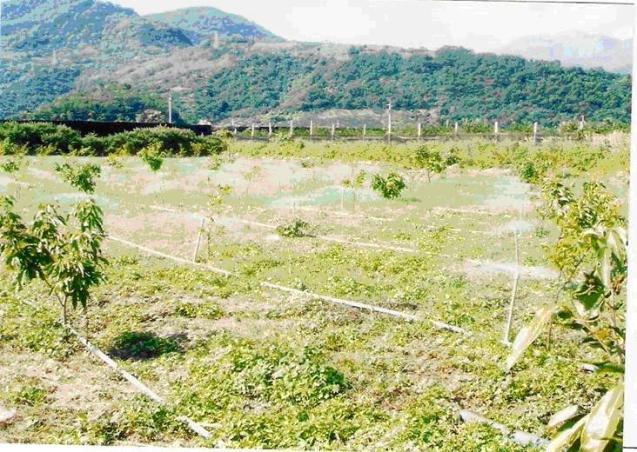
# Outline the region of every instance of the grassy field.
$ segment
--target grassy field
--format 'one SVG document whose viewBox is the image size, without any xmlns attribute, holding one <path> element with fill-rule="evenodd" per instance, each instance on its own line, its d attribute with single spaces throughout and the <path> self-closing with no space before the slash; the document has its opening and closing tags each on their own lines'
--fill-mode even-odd
<svg viewBox="0 0 637 452">
<path fill-rule="evenodd" d="M 16 296 L 9 271 L 0 272 L 0 405 L 17 409 L 15 421 L 0 427 L 0 441 L 88 444 L 140 444 L 243 447 L 347 449 L 532 450 L 489 426 L 461 421 L 460 410 L 471 410 L 511 428 L 550 438 L 546 423 L 555 412 L 573 403 L 588 409 L 613 383 L 607 374 L 584 372 L 580 365 L 601 360 L 598 354 L 580 346 L 581 335 L 556 323 L 508 374 L 503 366 L 510 349 L 501 340 L 516 267 L 521 273 L 512 334 L 529 322 L 538 307 L 559 296 L 557 278 L 545 255 L 556 239 L 556 230 L 541 214 L 538 187 L 521 180 L 513 159 L 518 147 L 510 143 L 455 143 L 463 162 L 430 180 L 409 162 L 413 146 L 287 142 L 267 145 L 241 142 L 217 159 L 203 158 L 168 159 L 155 175 L 136 157 L 123 157 L 115 167 L 98 158 L 34 157 L 16 176 L 0 175 L 0 194 L 16 194 L 18 211 L 27 219 L 42 202 L 69 207 L 82 197 L 57 176 L 54 165 L 65 161 L 94 162 L 103 167 L 95 198 L 105 213 L 108 234 L 160 252 L 191 261 L 203 218 L 205 227 L 196 261 L 233 272 L 230 277 L 148 254 L 115 241 L 107 241 L 108 281 L 96 291 L 88 326 L 78 312 L 72 323 L 121 365 L 168 401 L 163 408 L 146 399 L 88 354 L 57 321 L 60 312 L 37 283 Z M 623 140 L 561 145 L 564 172 L 576 184 L 591 177 L 602 181 L 621 198 L 627 187 L 627 151 Z M 384 200 L 366 184 L 355 190 L 342 185 L 362 170 L 368 174 L 401 172 L 408 185 L 400 199 Z M 364 303 L 414 316 L 415 322 L 332 303 L 305 294 L 310 293 Z M 298 219 L 308 223 L 309 235 L 283 238 L 275 229 Z M 213 433 L 206 441 L 179 423 L 179 416 L 189 416 Z M 208 201 L 220 184 L 231 187 L 230 194 L 215 208 Z M 515 265 L 514 230 L 520 234 L 520 268 Z M 436 321 L 466 330 L 467 335 L 440 329 Z M 288 293 L 265 286 L 264 282 L 296 289 L 303 293 Z M 533 152 L 551 154 L 551 143 Z"/>
</svg>

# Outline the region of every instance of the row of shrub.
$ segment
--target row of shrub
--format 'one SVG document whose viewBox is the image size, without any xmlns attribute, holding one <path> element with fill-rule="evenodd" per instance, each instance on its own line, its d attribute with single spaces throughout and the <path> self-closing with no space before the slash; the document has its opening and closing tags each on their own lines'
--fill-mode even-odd
<svg viewBox="0 0 637 452">
<path fill-rule="evenodd" d="M 226 143 L 217 136 L 200 136 L 191 130 L 163 127 L 138 129 L 102 137 L 90 134 L 85 136 L 66 126 L 47 123 L 23 123 L 9 122 L 0 124 L 0 155 L 24 154 L 29 155 L 68 155 L 91 156 L 107 156 L 112 154 L 135 155 L 151 145 L 158 145 L 166 156 L 207 156 L 221 153 L 227 149 Z"/>
</svg>

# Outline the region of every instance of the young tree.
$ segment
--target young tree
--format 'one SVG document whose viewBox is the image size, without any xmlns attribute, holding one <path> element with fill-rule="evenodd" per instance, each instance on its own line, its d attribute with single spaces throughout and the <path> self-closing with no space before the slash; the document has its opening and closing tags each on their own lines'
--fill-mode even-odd
<svg viewBox="0 0 637 452">
<path fill-rule="evenodd" d="M 352 193 L 352 199 L 353 209 L 355 212 L 356 208 L 357 194 L 357 190 L 361 189 L 363 186 L 367 177 L 367 173 L 362 169 L 356 176 L 350 179 L 343 180 L 343 186 L 351 189 Z"/>
<path fill-rule="evenodd" d="M 39 280 L 43 282 L 61 306 L 63 322 L 67 323 L 69 303 L 74 309 L 81 307 L 86 312 L 92 289 L 104 280 L 103 267 L 107 262 L 102 253 L 102 242 L 105 236 L 103 225 L 103 213 L 93 200 L 84 201 L 76 205 L 72 212 L 61 216 L 53 205 L 45 205 L 40 207 L 30 225 L 26 225 L 20 216 L 13 211 L 14 199 L 3 196 L 0 200 L 0 258 L 3 264 L 15 272 L 15 282 L 18 290 L 31 280 Z"/>
<path fill-rule="evenodd" d="M 440 152 L 440 151 L 430 149 L 427 145 L 423 145 L 416 150 L 415 159 L 415 163 L 418 168 L 425 169 L 427 172 L 428 181 L 431 182 L 431 173 L 440 174 L 446 169 L 447 163 Z"/>
<path fill-rule="evenodd" d="M 206 230 L 208 249 L 208 256 L 211 257 L 213 229 L 216 224 L 216 217 L 222 212 L 225 201 L 232 191 L 232 187 L 225 185 L 217 185 L 209 196 L 208 203 L 208 208 L 209 214 L 207 219 L 209 224 L 208 228 Z"/>
<path fill-rule="evenodd" d="M 560 270 L 563 283 L 562 290 L 567 296 L 565 301 L 559 300 L 540 309 L 531 324 L 521 330 L 515 340 L 506 363 L 507 372 L 512 369 L 525 352 L 549 325 L 556 311 L 566 326 L 586 333 L 582 345 L 603 350 L 607 361 L 596 364 L 596 369 L 603 372 L 618 374 L 618 383 L 600 399 L 590 412 L 582 413 L 577 405 L 570 406 L 555 414 L 548 427 L 561 429 L 549 446 L 549 450 L 562 450 L 577 445 L 583 450 L 604 451 L 621 423 L 623 392 L 623 364 L 625 356 L 625 323 L 623 294 L 627 272 L 627 245 L 625 221 L 619 214 L 617 201 L 600 183 L 584 183 L 583 192 L 578 198 L 569 187 L 553 181 L 545 187 L 547 216 L 555 221 L 560 231 L 559 239 L 551 250 L 550 258 Z"/>
<path fill-rule="evenodd" d="M 21 194 L 22 182 L 18 178 L 18 173 L 22 170 L 26 163 L 26 161 L 23 155 L 18 155 L 18 156 L 6 159 L 0 163 L 0 171 L 8 174 L 13 176 L 15 181 L 16 189 L 16 198 L 20 200 Z"/>
<path fill-rule="evenodd" d="M 68 163 L 65 163 L 61 165 L 57 164 L 56 167 L 56 172 L 58 172 L 67 183 L 85 193 L 94 193 L 96 185 L 96 180 L 101 174 L 101 169 L 98 165 L 92 164 L 88 164 L 77 166 L 73 166 Z"/>
<path fill-rule="evenodd" d="M 394 199 L 400 197 L 403 190 L 406 188 L 406 184 L 402 176 L 396 173 L 392 172 L 385 177 L 378 175 L 374 175 L 372 179 L 372 188 L 379 193 L 386 199 Z"/>
<path fill-rule="evenodd" d="M 156 172 L 160 170 L 163 164 L 164 160 L 164 154 L 162 151 L 161 144 L 157 143 L 154 143 L 144 148 L 139 154 L 139 158 L 147 164 L 149 168 L 152 172 Z"/>
</svg>

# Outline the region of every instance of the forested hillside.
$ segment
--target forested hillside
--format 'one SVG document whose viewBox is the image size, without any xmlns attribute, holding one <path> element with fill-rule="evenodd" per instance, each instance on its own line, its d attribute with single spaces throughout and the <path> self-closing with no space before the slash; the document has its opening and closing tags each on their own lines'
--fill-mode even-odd
<svg viewBox="0 0 637 452">
<path fill-rule="evenodd" d="M 6 69 L 0 75 L 0 118 L 23 117 L 134 121 L 143 118 L 166 116 L 168 92 L 173 91 L 175 117 L 191 122 L 263 119 L 264 115 L 280 117 L 353 118 L 371 115 L 379 121 L 389 100 L 397 111 L 427 122 L 469 119 L 499 120 L 503 123 L 539 121 L 543 124 L 554 124 L 583 115 L 590 121 L 629 122 L 630 77 L 603 71 L 566 68 L 555 62 L 531 61 L 518 57 L 477 54 L 462 48 L 444 48 L 438 51 L 284 42 L 263 28 L 240 17 L 209 8 L 188 9 L 144 18 L 130 10 L 94 0 L 11 0 L 4 5 L 2 45 L 8 50 L 0 58 L 0 62 Z M 218 43 L 210 37 L 217 31 Z"/>
<path fill-rule="evenodd" d="M 222 120 L 233 112 L 276 109 L 284 105 L 287 111 L 301 110 L 306 111 L 328 109 L 382 109 L 390 99 L 397 110 L 423 110 L 441 119 L 486 118 L 513 121 L 531 121 L 552 122 L 569 119 L 582 114 L 597 122 L 606 119 L 628 121 L 630 85 L 628 77 L 600 71 L 585 71 L 581 69 L 566 69 L 554 63 L 526 61 L 522 58 L 475 54 L 467 50 L 451 48 L 441 50 L 433 56 L 419 55 L 404 56 L 394 51 L 370 51 L 352 47 L 348 61 L 338 62 L 322 57 L 307 58 L 285 53 L 265 56 L 255 55 L 240 60 L 231 69 L 218 72 L 208 82 L 207 89 L 200 94 L 196 115 Z"/>
</svg>

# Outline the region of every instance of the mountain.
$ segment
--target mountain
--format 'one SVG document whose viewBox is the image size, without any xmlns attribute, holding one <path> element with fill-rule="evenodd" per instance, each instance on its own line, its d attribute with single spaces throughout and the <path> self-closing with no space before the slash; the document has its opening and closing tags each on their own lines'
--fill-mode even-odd
<svg viewBox="0 0 637 452">
<path fill-rule="evenodd" d="M 172 93 L 175 116 L 192 123 L 205 119 L 220 123 L 294 118 L 354 125 L 367 120 L 369 126 L 383 122 L 385 105 L 391 99 L 396 110 L 395 117 L 433 122 L 468 119 L 488 120 L 499 119 L 501 123 L 538 121 L 548 125 L 584 114 L 589 120 L 629 121 L 630 77 L 605 71 L 562 67 L 558 62 L 529 61 L 520 57 L 479 54 L 460 48 L 444 48 L 434 52 L 425 49 L 288 42 L 245 20 L 210 9 L 194 9 L 158 16 L 142 17 L 130 10 L 94 0 L 8 0 L 3 12 L 9 32 L 1 38 L 4 51 L 0 56 L 0 117 L 62 118 L 108 120 L 132 120 L 165 115 L 168 93 Z M 219 40 L 209 39 L 210 32 L 218 34 Z"/>
<path fill-rule="evenodd" d="M 205 40 L 211 38 L 216 32 L 220 38 L 239 38 L 253 40 L 283 40 L 264 28 L 240 16 L 226 13 L 218 9 L 210 7 L 194 7 L 146 16 L 150 20 L 162 23 L 183 30 L 194 43 L 201 43 Z"/>
<path fill-rule="evenodd" d="M 562 34 L 555 36 L 533 36 L 519 39 L 498 50 L 498 53 L 503 53 L 517 55 L 527 58 L 553 61 L 558 60 L 565 66 L 571 67 L 576 66 L 590 69 L 595 68 L 602 68 L 608 71 L 622 73 L 630 73 L 632 66 L 632 39 L 623 40 L 597 35 L 575 33 L 573 34 Z"/>
<path fill-rule="evenodd" d="M 92 46 L 103 46 L 109 48 L 116 42 L 121 45 L 154 46 L 165 48 L 176 46 L 188 46 L 193 45 L 184 32 L 177 28 L 143 19 L 132 10 L 96 0 L 10 0 L 4 2 L 3 8 L 2 39 L 3 48 L 18 51 L 30 52 L 34 55 L 45 55 L 57 50 L 68 48 Z"/>
</svg>

